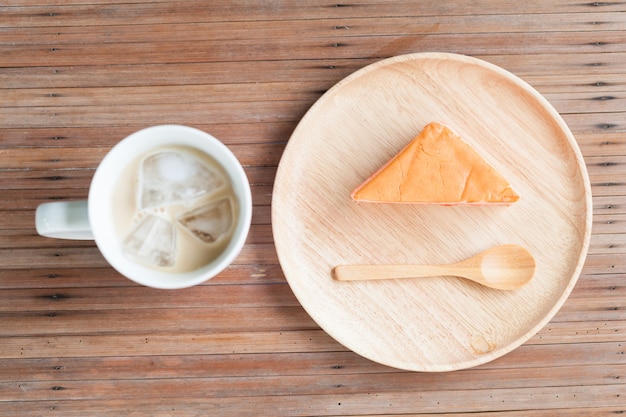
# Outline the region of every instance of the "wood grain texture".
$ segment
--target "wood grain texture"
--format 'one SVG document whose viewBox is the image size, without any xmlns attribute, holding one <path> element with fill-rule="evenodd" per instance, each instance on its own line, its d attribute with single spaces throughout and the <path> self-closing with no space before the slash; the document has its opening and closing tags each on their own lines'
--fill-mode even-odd
<svg viewBox="0 0 626 417">
<path fill-rule="evenodd" d="M 618 2 L 536 0 L 366 1 L 323 2 L 200 0 L 5 0 L 0 7 L 0 333 L 0 414 L 8 416 L 360 416 L 421 416 L 488 417 L 606 416 L 626 412 L 626 315 L 624 305 L 626 262 L 626 102 L 625 4 Z M 393 55 L 443 50 L 482 58 L 522 77 L 550 101 L 574 133 L 590 175 L 594 213 L 589 255 L 571 295 L 550 322 L 518 348 L 496 360 L 471 369 L 445 373 L 405 372 L 372 362 L 348 350 L 319 328 L 291 292 L 278 261 L 272 234 L 271 203 L 276 168 L 293 131 L 312 104 L 341 79 L 368 65 Z M 203 286 L 172 293 L 139 287 L 110 269 L 90 242 L 63 242 L 37 237 L 33 221 L 35 207 L 45 201 L 85 198 L 94 169 L 108 149 L 128 134 L 157 122 L 185 123 L 212 133 L 230 147 L 242 161 L 253 185 L 254 215 L 249 241 L 235 264 Z"/>
</svg>

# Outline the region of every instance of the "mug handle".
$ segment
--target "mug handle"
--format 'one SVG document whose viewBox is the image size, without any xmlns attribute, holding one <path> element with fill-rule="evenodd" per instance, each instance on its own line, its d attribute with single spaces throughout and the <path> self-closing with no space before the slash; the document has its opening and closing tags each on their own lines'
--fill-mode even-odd
<svg viewBox="0 0 626 417">
<path fill-rule="evenodd" d="M 42 236 L 53 238 L 79 240 L 94 240 L 89 221 L 87 200 L 79 200 L 81 201 L 58 202 L 44 203 L 38 206 L 36 210 L 35 221 L 37 233 Z"/>
</svg>

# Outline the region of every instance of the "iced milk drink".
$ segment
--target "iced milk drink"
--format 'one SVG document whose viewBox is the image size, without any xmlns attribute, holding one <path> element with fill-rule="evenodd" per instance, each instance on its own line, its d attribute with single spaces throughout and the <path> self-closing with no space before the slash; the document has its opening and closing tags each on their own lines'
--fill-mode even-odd
<svg viewBox="0 0 626 417">
<path fill-rule="evenodd" d="M 194 270 L 209 263 L 219 255 L 228 243 L 236 223 L 235 215 L 238 211 L 238 202 L 225 171 L 216 161 L 204 153 L 189 147 L 161 147 L 139 157 L 128 166 L 118 182 L 114 207 L 116 232 L 122 245 L 124 256 L 148 267 L 171 272 L 185 272 Z"/>
</svg>

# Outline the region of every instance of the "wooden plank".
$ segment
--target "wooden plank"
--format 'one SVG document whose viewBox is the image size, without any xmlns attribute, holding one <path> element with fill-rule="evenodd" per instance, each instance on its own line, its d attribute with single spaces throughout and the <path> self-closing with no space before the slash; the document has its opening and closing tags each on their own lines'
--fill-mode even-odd
<svg viewBox="0 0 626 417">
<path fill-rule="evenodd" d="M 0 43 L 39 45 L 44 44 L 56 45 L 64 44 L 132 42 L 161 42 L 165 41 L 192 42 L 211 40 L 227 41 L 246 38 L 249 33 L 255 33 L 255 38 L 271 40 L 281 39 L 290 34 L 297 33 L 306 38 L 328 38 L 365 36 L 373 34 L 380 36 L 401 35 L 405 36 L 424 35 L 429 33 L 458 35 L 462 34 L 552 32 L 586 32 L 617 31 L 626 29 L 626 20 L 621 13 L 565 13 L 491 15 L 487 14 L 464 15 L 438 15 L 435 23 L 430 15 L 351 18 L 334 17 L 327 19 L 254 20 L 238 22 L 237 26 L 228 21 L 199 22 L 188 26 L 166 21 L 144 24 L 141 31 L 137 31 L 135 25 L 129 22 L 107 22 L 106 18 L 95 22 L 89 17 L 82 15 L 70 20 L 71 24 L 48 26 L 52 16 L 33 15 L 28 21 L 10 29 L 0 30 Z M 38 20 L 41 25 L 34 25 Z"/>
<path fill-rule="evenodd" d="M 580 93 L 574 92 L 561 93 L 546 94 L 546 97 L 557 110 L 561 113 L 589 113 L 587 112 L 600 113 L 619 112 L 624 110 L 624 98 L 617 95 L 598 94 L 594 92 L 584 92 Z"/>
<path fill-rule="evenodd" d="M 31 88 L 96 87 L 160 85 L 192 85 L 230 83 L 245 83 L 252 86 L 256 83 L 293 81 L 313 81 L 336 82 L 358 69 L 377 60 L 373 59 L 356 58 L 352 59 L 263 61 L 247 62 L 186 62 L 162 64 L 154 64 L 140 63 L 132 65 L 114 65 L 110 62 L 106 65 L 62 66 L 49 64 L 38 67 L 0 68 L 0 87 L 5 88 Z M 210 123 L 211 121 L 199 120 L 195 123 Z"/>
<path fill-rule="evenodd" d="M 511 417 L 521 416 L 532 417 L 552 417 L 557 412 L 559 416 L 576 417 L 593 417 L 604 416 L 612 414 L 619 414 L 624 412 L 623 407 L 582 407 L 580 408 L 564 408 L 553 410 L 528 410 L 518 411 L 514 410 L 481 412 L 475 413 L 446 413 L 446 417 L 500 417 L 504 416 Z M 431 416 L 441 415 L 438 413 L 421 414 L 406 414 L 402 417 Z M 353 417 L 367 417 L 364 413 Z M 391 417 L 387 413 L 378 417 Z"/>
<path fill-rule="evenodd" d="M 581 132 L 598 132 L 622 132 L 626 128 L 626 124 L 622 122 L 624 114 L 608 112 L 606 113 L 573 114 L 562 114 L 563 118 L 573 133 L 577 134 Z"/>
<path fill-rule="evenodd" d="M 596 417 L 624 413 L 623 407 L 583 407 L 579 408 L 564 408 L 553 410 L 528 410 L 518 411 L 514 410 L 481 412 L 475 413 L 446 413 L 446 417 L 500 417 L 504 416 L 511 417 L 521 416 L 530 417 L 553 417 L 557 412 L 559 416 L 570 417 Z M 441 415 L 438 413 L 421 414 L 406 414 L 402 417 L 431 416 Z M 353 417 L 367 417 L 364 413 Z M 390 417 L 390 415 L 386 414 L 379 417 Z"/>
<path fill-rule="evenodd" d="M 612 234 L 604 234 L 593 238 L 590 245 L 589 252 L 595 254 L 611 254 L 618 255 L 626 253 L 626 233 L 616 233 Z"/>
<path fill-rule="evenodd" d="M 595 156 L 602 156 L 603 154 L 616 155 L 622 155 L 626 154 L 626 135 L 622 132 L 609 132 L 605 133 L 579 133 L 575 136 L 580 147 L 585 159 Z"/>
<path fill-rule="evenodd" d="M 624 407 L 620 394 L 623 387 L 619 385 L 591 385 L 583 390 L 560 386 L 551 387 L 452 391 L 447 390 L 416 394 L 407 392 L 312 395 L 276 395 L 256 397 L 227 397 L 209 396 L 185 398 L 178 401 L 171 398 L 134 400 L 130 403 L 126 400 L 105 400 L 95 402 L 91 400 L 58 400 L 0 403 L 0 412 L 7 416 L 38 415 L 52 411 L 59 412 L 66 416 L 93 416 L 109 413 L 120 415 L 146 416 L 161 415 L 174 412 L 178 415 L 193 416 L 210 414 L 272 416 L 308 416 L 313 412 L 319 416 L 350 415 L 359 414 L 359 410 L 368 410 L 375 414 L 407 414 L 418 408 L 422 414 L 436 413 L 443 405 L 452 412 L 477 412 L 523 410 L 535 410 L 538 403 L 545 410 L 575 409 L 585 407 L 590 401 L 594 401 L 594 407 L 602 409 Z"/>
<path fill-rule="evenodd" d="M 603 233 L 609 234 L 618 233 L 622 230 L 622 226 L 626 223 L 626 215 L 620 214 L 610 213 L 612 214 L 598 214 L 594 215 L 593 228 L 594 233 L 598 234 Z"/>
<path fill-rule="evenodd" d="M 157 87 L 235 83 L 251 86 L 261 83 L 310 82 L 326 84 L 326 88 L 353 72 L 378 60 L 377 58 L 350 58 L 346 59 L 265 61 L 247 62 L 220 62 L 122 65 L 54 67 L 44 66 L 40 67 L 2 68 L 0 72 L 0 89 L 31 88 L 40 88 L 49 93 L 52 88 L 81 88 L 151 86 Z M 542 92 L 593 91 L 609 92 L 624 91 L 624 69 L 619 64 L 620 54 L 597 54 L 546 56 L 527 56 L 522 59 L 507 54 L 503 56 L 483 58 L 502 65 L 521 76 L 528 82 Z M 548 72 L 539 68 L 541 61 L 549 58 L 552 71 Z M 235 71 L 239 75 L 236 80 L 228 75 Z M 602 65 L 592 65 L 595 60 Z M 584 72 L 572 70 L 585 68 Z"/>
<path fill-rule="evenodd" d="M 406 374 L 405 378 L 413 378 L 413 385 L 420 380 L 423 385 L 440 384 L 456 384 L 461 389 L 478 381 L 495 386 L 501 383 L 512 384 L 517 378 L 506 377 L 505 373 L 523 374 L 528 370 L 534 372 L 543 365 L 537 359 L 537 353 L 547 354 L 553 360 L 551 368 L 561 368 L 560 372 L 576 365 L 583 367 L 596 366 L 601 367 L 614 366 L 621 369 L 625 363 L 615 361 L 621 357 L 616 343 L 602 343 L 586 344 L 529 346 L 525 345 L 498 360 L 468 371 L 438 374 L 412 373 L 387 367 L 368 360 L 350 351 L 334 352 L 310 352 L 257 354 L 253 353 L 174 356 L 127 356 L 66 358 L 0 359 L 0 364 L 4 372 L 3 382 L 30 381 L 40 382 L 85 381 L 109 379 L 120 380 L 131 380 L 139 378 L 169 379 L 178 377 L 187 378 L 301 375 L 316 375 L 331 378 L 340 375 L 359 375 L 366 378 L 373 374 L 384 374 L 386 379 L 394 379 L 399 374 Z M 545 381 L 556 381 L 562 379 L 549 377 L 550 373 L 545 373 Z M 528 359 L 522 362 L 516 371 L 512 365 L 521 359 Z M 563 349 L 571 350 L 571 354 L 563 355 Z M 606 375 L 621 375 L 615 371 Z M 389 383 L 381 379 L 382 384 Z"/>
<path fill-rule="evenodd" d="M 63 148 L 10 148 L 0 149 L 0 170 L 38 170 L 43 169 L 47 170 L 64 169 L 95 169 L 99 163 L 109 150 L 109 147 L 93 148 L 84 148 L 67 147 Z M 253 148 L 248 145 L 239 144 L 228 146 L 243 166 L 277 166 L 284 148 L 284 143 L 259 144 Z"/>
<path fill-rule="evenodd" d="M 585 160 L 589 173 L 593 196 L 608 198 L 611 196 L 616 196 L 623 195 L 623 189 L 625 186 L 623 179 L 626 170 L 624 170 L 626 158 L 619 154 L 614 153 L 610 156 L 586 156 Z M 606 146 L 610 146 L 608 140 Z"/>
<path fill-rule="evenodd" d="M 124 355 L 188 355 L 298 352 L 347 351 L 321 330 L 304 330 L 306 331 L 230 332 L 167 334 L 136 333 L 132 335 L 99 335 L 20 337 L 4 338 L 0 348 L 0 358 L 33 358 L 117 356 Z"/>
<path fill-rule="evenodd" d="M 198 332 L 168 333 L 136 332 L 132 334 L 75 335 L 16 336 L 4 339 L 0 349 L 0 359 L 71 358 L 93 358 L 174 355 L 215 355 L 270 354 L 316 352 L 349 352 L 345 348 L 336 342 L 321 330 L 315 329 L 286 331 Z M 624 347 L 621 340 L 607 341 L 600 336 L 584 338 L 583 335 L 571 336 L 568 342 L 554 343 L 556 338 L 547 336 L 543 339 L 539 336 L 497 360 L 475 369 L 499 367 L 504 369 L 512 367 L 539 367 L 545 363 L 545 358 L 552 358 L 551 364 L 555 366 L 569 366 L 573 364 L 594 363 L 612 365 L 625 364 Z M 562 326 L 555 326 L 554 331 L 563 332 Z M 547 327 L 543 333 L 549 333 L 553 327 Z M 564 355 L 564 351 L 570 351 L 572 355 Z"/>
<path fill-rule="evenodd" d="M 57 267 L 41 269 L 35 268 L 13 270 L 7 269 L 0 269 L 0 289 L 38 288 L 42 289 L 46 288 L 61 292 L 64 288 L 107 287 L 133 287 L 137 285 L 119 274 L 109 266 L 98 268 L 90 268 L 87 277 L 84 269 L 74 268 L 68 265 L 61 265 Z M 232 265 L 217 276 L 201 285 L 213 285 L 236 284 L 240 285 L 257 284 L 268 284 L 285 283 L 285 278 L 278 264 L 266 264 L 242 265 Z"/>
<path fill-rule="evenodd" d="M 583 273 L 590 274 L 613 274 L 626 273 L 626 265 L 624 265 L 624 255 L 618 256 L 610 254 L 606 254 L 594 255 L 588 255 L 583 269 Z"/>
<path fill-rule="evenodd" d="M 69 358 L 0 359 L 0 366 L 3 370 L 3 381 L 75 381 L 101 379 L 136 379 L 138 374 L 143 378 L 175 378 L 179 375 L 187 378 L 206 377 L 230 377 L 293 375 L 340 375 L 382 373 L 387 374 L 403 372 L 370 361 L 348 351 L 341 352 L 315 352 L 256 354 L 252 353 L 175 356 L 132 356 Z"/>
<path fill-rule="evenodd" d="M 620 53 L 611 53 L 607 54 L 599 53 L 567 54 L 560 54 L 555 52 L 550 54 L 539 54 L 529 53 L 522 55 L 501 54 L 497 55 L 487 54 L 479 54 L 475 56 L 499 66 L 525 79 L 530 75 L 550 73 L 565 76 L 575 73 L 579 74 L 583 73 L 587 74 L 591 77 L 596 77 L 596 81 L 602 83 L 602 78 L 604 74 L 614 74 L 622 71 L 623 67 L 618 61 L 622 54 Z"/>
<path fill-rule="evenodd" d="M 367 379 L 356 375 L 338 375 L 326 378 L 326 382 L 321 382 L 319 377 L 307 375 L 263 376 L 248 376 L 244 379 L 237 377 L 205 377 L 166 379 L 151 378 L 143 379 L 117 380 L 115 384 L 104 381 L 66 381 L 52 389 L 50 382 L 0 382 L 0 402 L 9 400 L 18 401 L 81 400 L 90 399 L 95 401 L 117 399 L 132 400 L 141 396 L 156 398 L 216 398 L 227 392 L 229 397 L 239 397 L 313 395 L 351 395 L 374 391 L 380 394 L 397 392 L 405 386 L 419 386 L 421 394 L 430 395 L 442 390 L 467 392 L 466 387 L 471 383 L 475 389 L 493 390 L 494 382 L 500 380 L 498 389 L 550 388 L 555 379 L 561 382 L 561 388 L 577 389 L 571 378 L 571 368 L 550 368 L 549 375 L 543 368 L 526 368 L 524 373 L 518 372 L 513 379 L 507 371 L 497 370 L 478 372 L 479 379 L 460 373 L 451 384 L 446 377 L 402 373 L 396 373 L 392 379 L 384 374 L 370 374 Z M 626 365 L 580 367 L 576 371 L 577 376 L 591 385 L 603 384 L 609 375 L 621 375 L 626 369 Z M 615 393 L 621 384 L 625 388 L 621 378 L 614 378 Z"/>
<path fill-rule="evenodd" d="M 82 25 L 90 26 L 134 23 L 132 19 L 140 18 L 143 24 L 184 23 L 190 20 L 215 22 L 226 21 L 243 21 L 266 20 L 269 15 L 274 20 L 300 20 L 354 17 L 438 16 L 447 15 L 497 15 L 551 13 L 588 13 L 625 11 L 624 7 L 618 3 L 607 2 L 568 4 L 556 1 L 543 2 L 538 0 L 528 1 L 523 5 L 511 0 L 501 1 L 492 5 L 487 9 L 470 1 L 453 1 L 444 3 L 430 2 L 422 3 L 419 8 L 411 1 L 367 1 L 356 4 L 330 4 L 319 1 L 309 2 L 295 5 L 284 1 L 276 2 L 271 5 L 249 4 L 245 13 L 241 13 L 241 5 L 223 1 L 214 1 L 210 5 L 198 0 L 185 2 L 185 7 L 172 7 L 163 0 L 152 2 L 139 1 L 130 3 L 120 0 L 109 2 L 100 0 L 76 5 L 69 1 L 55 2 L 40 0 L 25 1 L 9 0 L 3 10 L 5 17 L 2 27 L 49 26 L 62 26 L 68 19 Z M 591 22 L 599 21 L 592 18 Z"/>
<path fill-rule="evenodd" d="M 298 101 L 274 101 L 267 102 L 262 106 L 254 102 L 226 103 L 161 103 L 152 105 L 148 107 L 138 105 L 118 106 L 93 106 L 77 107 L 55 106 L 21 108 L 17 107 L 0 108 L 0 115 L 4 120 L 5 127 L 22 128 L 29 125 L 36 127 L 97 126 L 114 125 L 123 125 L 128 118 L 128 113 L 132 113 L 135 121 L 146 126 L 162 124 L 180 124 L 193 125 L 195 120 L 213 120 L 222 123 L 229 123 L 240 124 L 251 122 L 292 122 L 298 120 L 308 109 L 311 103 Z"/>
<path fill-rule="evenodd" d="M 571 315 L 565 308 L 559 312 L 558 316 L 537 333 L 526 345 L 558 345 L 562 353 L 554 352 L 556 364 L 565 361 L 580 361 L 579 355 L 573 353 L 578 349 L 584 349 L 585 343 L 600 343 L 611 342 L 611 351 L 607 354 L 607 360 L 619 360 L 620 356 L 624 350 L 621 344 L 624 337 L 624 321 L 614 320 L 604 320 L 600 318 L 597 322 L 595 317 L 585 318 L 583 313 L 569 321 L 560 321 Z M 563 355 L 562 349 L 572 349 L 572 355 Z M 593 350 L 594 346 L 587 346 Z M 556 355 L 562 355 L 558 359 Z"/>
<path fill-rule="evenodd" d="M 620 274 L 582 274 L 570 296 L 570 298 L 578 297 L 583 298 L 590 296 L 600 297 L 611 293 L 615 291 L 619 292 L 626 288 L 626 284 L 620 276 Z"/>
<path fill-rule="evenodd" d="M 620 298 L 620 292 L 616 286 L 616 290 L 606 292 L 612 295 L 605 298 L 589 296 L 587 298 L 575 297 L 568 299 L 559 312 L 559 316 L 552 319 L 556 322 L 567 321 L 572 322 L 576 321 L 583 322 L 586 320 L 593 321 L 611 320 L 611 325 L 616 325 L 616 328 L 612 328 L 607 333 L 619 338 L 624 338 L 624 333 L 620 328 L 619 321 L 626 319 L 626 314 L 623 307 L 623 302 Z M 581 328 L 576 330 L 583 330 Z"/>
<path fill-rule="evenodd" d="M 410 37 L 398 36 L 388 36 L 382 44 L 379 36 L 368 36 L 330 39 L 302 38 L 290 42 L 288 37 L 271 43 L 256 39 L 232 40 L 226 43 L 219 40 L 187 43 L 182 51 L 180 42 L 165 41 L 160 43 L 145 42 L 44 45 L 4 45 L 3 50 L 3 66 L 21 67 L 31 66 L 105 65 L 154 64 L 172 62 L 202 62 L 286 60 L 296 54 L 306 53 L 310 59 L 347 58 L 365 56 L 380 58 L 420 51 L 458 52 L 471 55 L 495 55 L 515 53 L 524 56 L 528 54 L 561 54 L 565 49 L 577 54 L 592 53 L 624 53 L 623 35 L 618 32 L 595 32 L 591 42 L 587 32 L 554 33 L 547 37 L 542 33 L 525 33 L 512 36 L 506 33 L 475 34 L 468 36 L 430 34 Z M 371 45 L 381 45 L 373 49 Z"/>
<path fill-rule="evenodd" d="M 148 126 L 128 124 L 124 126 L 107 126 L 104 130 L 100 127 L 66 127 L 52 128 L 48 127 L 34 128 L 0 129 L 0 148 L 26 148 L 101 147 L 110 148 L 122 139 L 130 134 Z M 259 122 L 235 125 L 215 124 L 192 124 L 191 126 L 210 133 L 228 146 L 236 144 L 252 144 L 286 142 L 295 127 L 296 122 L 263 123 Z"/>
<path fill-rule="evenodd" d="M 606 215 L 623 214 L 626 209 L 626 201 L 625 197 L 621 196 L 606 196 L 602 195 L 594 198 L 593 203 L 593 210 L 594 214 L 601 215 Z"/>
<path fill-rule="evenodd" d="M 64 88 L 22 89 L 8 89 L 3 92 L 3 99 L 0 106 L 5 107 L 38 107 L 61 106 L 99 106 L 122 105 L 153 105 L 157 103 L 187 103 L 191 101 L 198 103 L 223 103 L 247 101 L 254 102 L 281 101 L 304 101 L 311 102 L 317 99 L 320 91 L 324 91 L 327 87 L 326 82 L 318 81 L 313 81 L 306 84 L 289 82 L 271 82 L 251 85 L 245 82 L 234 84 L 209 84 L 154 86 L 83 88 L 69 87 Z"/>
<path fill-rule="evenodd" d="M 626 192 L 626 187 L 624 183 L 620 182 L 616 182 L 614 178 L 605 179 L 603 178 L 595 182 L 595 181 L 591 183 L 592 187 L 592 194 L 594 195 L 603 196 L 620 195 Z"/>
<path fill-rule="evenodd" d="M 286 283 L 279 284 L 237 285 L 207 285 L 173 291 L 167 291 L 136 286 L 132 288 L 98 288 L 97 292 L 90 288 L 66 288 L 59 291 L 52 289 L 4 290 L 5 299 L 0 301 L 0 311 L 7 312 L 87 311 L 91 312 L 103 309 L 139 309 L 170 308 L 175 309 L 183 307 L 190 308 L 226 308 L 231 307 L 244 308 L 300 306 Z"/>
<path fill-rule="evenodd" d="M 186 307 L 159 306 L 157 300 L 153 306 L 157 308 L 137 308 L 121 310 L 100 310 L 98 306 L 89 311 L 49 309 L 45 311 L 15 312 L 2 312 L 2 321 L 0 321 L 0 333 L 15 336 L 24 336 L 110 334 L 127 334 L 140 333 L 163 334 L 186 332 L 193 333 L 205 332 L 250 331 L 285 331 L 317 329 L 318 327 L 299 305 L 285 306 L 271 306 L 239 307 L 211 305 L 211 301 L 207 299 L 206 307 L 190 306 Z M 257 291 L 254 295 L 262 302 L 264 298 Z M 218 290 L 210 292 L 217 295 L 224 292 Z M 239 287 L 241 293 L 251 293 Z M 115 291 L 114 293 L 122 294 L 126 291 Z M 148 294 L 146 300 L 152 299 Z"/>
<path fill-rule="evenodd" d="M 626 156 L 618 155 L 607 155 L 603 156 L 589 156 L 584 159 L 591 178 L 599 174 L 605 177 L 612 175 L 618 177 L 626 173 Z"/>
<path fill-rule="evenodd" d="M 158 306 L 158 298 L 147 295 L 145 304 L 153 302 L 158 308 L 147 308 L 143 305 L 122 310 L 115 307 L 98 305 L 92 310 L 80 310 L 71 305 L 66 309 L 62 304 L 42 310 L 39 304 L 31 311 L 14 311 L 2 312 L 1 331 L 12 336 L 100 335 L 165 334 L 186 332 L 191 333 L 239 331 L 289 331 L 319 329 L 316 325 L 298 304 L 274 305 L 261 294 L 252 292 L 259 299 L 254 309 L 244 306 L 211 304 L 211 298 L 203 306 L 185 305 L 182 301 L 178 307 L 172 303 L 165 307 Z M 614 309 L 604 306 L 619 305 L 618 292 L 614 291 L 613 303 L 595 298 L 587 305 L 582 298 L 572 298 L 553 320 L 526 344 L 531 345 L 547 345 L 597 343 L 609 342 L 622 343 L 626 329 L 626 317 L 622 311 L 616 314 Z M 124 291 L 105 291 L 111 294 L 122 294 L 116 297 L 124 301 Z M 571 352 L 561 360 L 575 360 Z M 211 294 L 223 294 L 212 287 Z M 542 352 L 542 359 L 547 352 Z"/>
</svg>

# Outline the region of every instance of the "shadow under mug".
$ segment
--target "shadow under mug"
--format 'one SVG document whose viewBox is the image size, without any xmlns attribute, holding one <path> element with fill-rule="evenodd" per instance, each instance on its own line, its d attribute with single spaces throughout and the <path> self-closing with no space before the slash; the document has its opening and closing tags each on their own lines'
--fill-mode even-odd
<svg viewBox="0 0 626 417">
<path fill-rule="evenodd" d="M 169 289 L 184 288 L 199 284 L 215 276 L 232 263 L 243 247 L 250 228 L 252 212 L 252 200 L 250 186 L 243 167 L 231 151 L 221 142 L 209 134 L 194 128 L 178 125 L 160 125 L 143 129 L 128 136 L 112 148 L 103 159 L 97 168 L 91 183 L 87 200 L 45 203 L 36 208 L 36 230 L 42 236 L 53 238 L 83 240 L 94 240 L 100 251 L 109 264 L 124 276 L 137 283 L 154 288 Z M 238 200 L 236 222 L 232 236 L 225 248 L 213 261 L 193 271 L 187 272 L 165 272 L 144 266 L 127 258 L 123 253 L 119 237 L 114 226 L 114 202 L 118 181 L 127 166 L 140 156 L 154 149 L 166 146 L 182 146 L 194 148 L 210 156 L 222 166 L 230 181 L 235 195 Z"/>
</svg>

